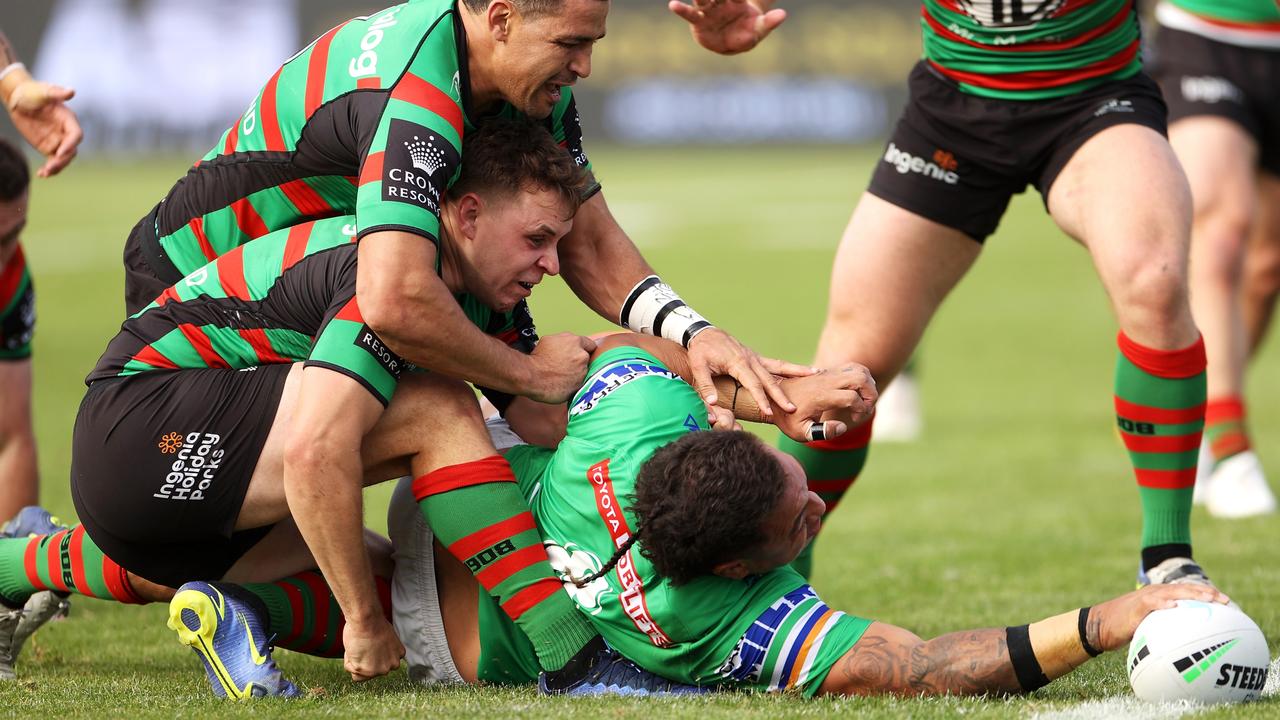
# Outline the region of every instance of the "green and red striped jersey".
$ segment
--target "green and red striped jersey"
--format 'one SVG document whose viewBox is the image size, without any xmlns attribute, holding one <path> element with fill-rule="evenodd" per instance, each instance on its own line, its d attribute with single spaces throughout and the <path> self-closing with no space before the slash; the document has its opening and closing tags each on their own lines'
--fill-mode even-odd
<svg viewBox="0 0 1280 720">
<path fill-rule="evenodd" d="M 356 296 L 357 251 L 355 218 L 349 215 L 304 223 L 272 233 L 230 251 L 180 280 L 144 309 L 126 320 L 85 382 L 149 372 L 201 368 L 245 369 L 268 364 L 297 362 L 329 368 L 356 379 L 385 404 L 390 401 L 400 373 L 413 367 L 393 353 L 362 320 Z M 523 352 L 531 352 L 538 339 L 524 301 L 509 313 L 495 313 L 470 295 L 456 297 L 467 317 L 478 327 Z"/>
<path fill-rule="evenodd" d="M 923 0 L 922 13 L 924 59 L 937 71 L 957 84 L 962 91 L 995 99 L 1034 100 L 1070 95 L 1107 81 L 1131 77 L 1141 70 L 1139 26 L 1134 0 Z"/>
<path fill-rule="evenodd" d="M 1201 35 L 1217 41 L 1240 46 L 1273 49 L 1280 49 L 1280 0 L 1162 0 L 1156 9 L 1157 20 L 1163 26 Z"/>
<path fill-rule="evenodd" d="M 169 193 L 143 223 L 143 248 L 162 280 L 172 282 L 235 247 L 273 231 L 315 219 L 354 213 L 359 235 L 391 228 L 437 239 L 441 196 L 458 175 L 462 136 L 482 120 L 471 107 L 466 37 L 453 0 L 415 0 L 363 18 L 353 19 L 327 32 L 279 68 L 241 117 Z M 567 87 L 545 123 L 552 134 L 581 165 L 587 166 L 573 94 Z M 509 118 L 520 114 L 506 104 L 498 113 Z"/>
<path fill-rule="evenodd" d="M 35 304 L 34 291 L 21 245 L 17 245 L 13 254 L 0 270 L 0 360 L 16 360 L 30 357 L 35 320 Z"/>
</svg>

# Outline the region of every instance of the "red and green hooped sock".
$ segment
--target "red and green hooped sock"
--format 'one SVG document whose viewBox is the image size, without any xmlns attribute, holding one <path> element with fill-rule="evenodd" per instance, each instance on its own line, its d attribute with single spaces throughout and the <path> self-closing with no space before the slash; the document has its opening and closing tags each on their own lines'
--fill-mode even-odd
<svg viewBox="0 0 1280 720">
<path fill-rule="evenodd" d="M 441 468 L 413 480 L 413 493 L 439 542 L 470 569 L 481 584 L 531 640 L 543 669 L 549 672 L 559 670 L 597 634 L 587 619 L 577 610 L 551 566 L 532 515 L 515 482 L 514 474 L 506 460 L 497 455 L 480 460 Z"/>
<path fill-rule="evenodd" d="M 143 604 L 147 602 L 138 596 L 129 581 L 127 571 L 103 554 L 87 535 L 82 526 L 78 525 L 53 534 L 24 538 L 0 539 L 0 596 L 10 603 L 22 604 L 32 593 L 48 590 L 64 593 L 74 593 L 101 599 L 110 599 L 129 604 Z"/>
<path fill-rule="evenodd" d="M 240 585 L 241 589 L 258 599 L 266 609 L 269 620 L 269 631 L 275 635 L 274 646 L 306 654 L 322 657 L 337 658 L 344 655 L 343 632 L 345 620 L 338 604 L 322 574 L 317 570 L 311 570 L 270 583 L 252 583 Z M 375 576 L 379 598 L 384 616 L 391 621 L 391 588 L 389 580 Z"/>
<path fill-rule="evenodd" d="M 1245 410 L 1243 400 L 1240 396 L 1227 396 L 1209 400 L 1206 405 L 1204 434 L 1210 445 L 1215 464 L 1250 449 L 1251 445 L 1245 425 Z"/>
<path fill-rule="evenodd" d="M 800 443 L 782 435 L 777 447 L 798 459 L 806 474 L 809 489 L 819 495 L 826 504 L 828 515 L 835 509 L 848 489 L 856 480 L 865 465 L 872 431 L 872 421 L 868 421 L 838 437 L 828 440 L 806 443 Z M 791 565 L 806 578 L 811 576 L 813 543 L 809 543 Z"/>
<path fill-rule="evenodd" d="M 1204 426 L 1206 390 L 1206 357 L 1202 339 L 1181 350 L 1166 351 L 1143 347 L 1120 332 L 1114 399 L 1118 426 L 1132 462 L 1140 493 L 1143 516 L 1142 544 L 1144 568 L 1149 568 L 1167 558 L 1182 555 L 1191 556 L 1190 517 L 1200 441 Z"/>
</svg>

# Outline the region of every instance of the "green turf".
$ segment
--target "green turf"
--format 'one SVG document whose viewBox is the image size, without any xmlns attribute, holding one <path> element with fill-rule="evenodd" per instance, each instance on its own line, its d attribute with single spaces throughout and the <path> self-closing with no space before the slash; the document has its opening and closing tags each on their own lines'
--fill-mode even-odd
<svg viewBox="0 0 1280 720">
<path fill-rule="evenodd" d="M 1086 255 L 1051 225 L 1034 195 L 1017 201 L 984 258 L 948 301 L 925 339 L 921 366 L 927 428 L 921 443 L 873 447 L 867 472 L 825 530 L 818 547 L 815 585 L 831 605 L 930 634 L 956 629 L 1023 623 L 1122 593 L 1132 587 L 1140 519 L 1135 484 L 1112 426 L 1111 395 L 1115 329 Z M 358 687 L 345 680 L 338 663 L 279 652 L 284 667 L 314 695 L 300 702 L 237 707 L 212 701 L 196 659 L 164 628 L 164 607 L 126 608 L 78 598 L 71 619 L 43 629 L 22 657 L 19 682 L 0 685 L 0 717 L 256 715 L 420 717 L 424 715 L 634 717 L 657 712 L 691 718 L 809 716 L 856 712 L 877 717 L 1029 716 L 1048 711 L 1136 714 L 1130 709 L 1079 703 L 1128 694 L 1120 653 L 1111 654 L 1026 699 L 804 701 L 796 698 L 734 696 L 692 701 L 549 700 L 528 689 L 425 690 L 412 687 L 403 673 Z M 873 150 L 753 148 L 745 150 L 599 150 L 593 157 L 613 208 L 654 265 L 696 308 L 764 353 L 804 361 L 811 355 L 823 316 L 830 260 L 844 223 L 869 174 Z M 72 514 L 67 485 L 71 427 L 86 375 L 122 319 L 120 254 L 127 231 L 184 169 L 182 161 L 137 164 L 79 163 L 61 178 L 36 182 L 26 246 L 39 295 L 36 406 L 45 502 L 58 513 Z M 1261 625 L 1274 649 L 1280 641 L 1280 571 L 1275 560 L 1280 528 L 1274 519 L 1220 522 L 1197 510 L 1193 518 L 1197 556 L 1213 576 Z M 1280 434 L 1280 366 L 1274 346 L 1254 365 L 1251 381 L 1253 424 L 1261 455 L 1280 474 L 1271 439 Z M 608 324 L 576 305 L 560 282 L 547 282 L 532 303 L 541 332 L 604 330 Z M 1252 706 L 1213 711 L 1208 716 L 1273 717 L 1280 703 L 1273 698 Z M 367 522 L 380 529 L 388 490 L 370 491 Z"/>
</svg>

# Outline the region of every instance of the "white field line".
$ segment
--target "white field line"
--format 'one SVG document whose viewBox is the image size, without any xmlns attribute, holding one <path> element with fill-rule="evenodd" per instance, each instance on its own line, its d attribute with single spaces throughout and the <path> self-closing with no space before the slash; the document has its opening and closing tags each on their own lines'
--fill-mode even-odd
<svg viewBox="0 0 1280 720">
<path fill-rule="evenodd" d="M 1155 704 L 1146 702 L 1130 696 L 1088 701 L 1070 707 L 1033 714 L 1032 720 L 1172 720 L 1205 709 L 1187 701 Z"/>
</svg>

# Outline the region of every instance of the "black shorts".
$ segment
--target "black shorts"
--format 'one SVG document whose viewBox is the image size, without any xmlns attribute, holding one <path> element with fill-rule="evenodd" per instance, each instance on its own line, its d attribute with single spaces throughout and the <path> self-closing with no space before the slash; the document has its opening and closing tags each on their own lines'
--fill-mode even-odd
<svg viewBox="0 0 1280 720">
<path fill-rule="evenodd" d="M 238 532 L 233 530 L 253 473 L 275 417 L 290 364 L 277 364 L 247 370 L 205 369 L 149 372 L 94 382 L 83 399 L 74 428 L 70 484 L 77 513 L 89 536 L 105 554 L 126 569 L 151 581 L 174 587 L 191 580 L 220 580 L 238 559 L 271 529 L 267 527 Z"/>
<path fill-rule="evenodd" d="M 1234 121 L 1244 128 L 1258 143 L 1260 168 L 1272 174 L 1280 176 L 1280 50 L 1244 47 L 1216 41 L 1193 33 L 1162 27 L 1155 37 L 1153 75 L 1161 85 L 1168 103 L 1170 122 L 1193 116 L 1218 116 Z"/>
<path fill-rule="evenodd" d="M 131 316 L 150 304 L 164 291 L 184 277 L 162 255 L 155 237 L 155 219 L 160 205 L 158 205 L 134 226 L 127 240 L 123 255 L 125 274 L 125 304 L 126 316 Z"/>
<path fill-rule="evenodd" d="M 1157 85 L 1143 73 L 1125 80 L 1110 82 L 1069 96 L 1037 101 L 996 100 L 967 93 L 920 61 L 912 70 L 909 80 L 909 100 L 874 171 L 868 192 L 908 211 L 961 231 L 980 243 L 995 230 L 1012 196 L 1033 184 L 1046 200 L 1051 186 L 1072 156 L 1086 141 L 1106 128 L 1121 124 L 1139 124 L 1165 134 L 1166 108 Z"/>
</svg>

